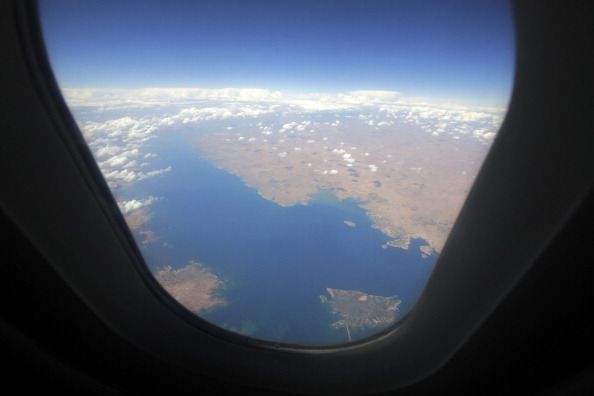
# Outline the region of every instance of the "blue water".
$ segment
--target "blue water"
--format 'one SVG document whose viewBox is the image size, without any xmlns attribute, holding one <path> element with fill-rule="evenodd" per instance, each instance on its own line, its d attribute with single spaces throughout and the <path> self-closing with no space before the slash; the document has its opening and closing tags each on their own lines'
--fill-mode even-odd
<svg viewBox="0 0 594 396">
<path fill-rule="evenodd" d="M 366 293 L 387 296 L 397 295 L 402 301 L 399 316 L 403 316 L 414 305 L 432 269 L 436 256 L 423 259 L 418 248 L 425 243 L 421 240 L 413 240 L 408 250 L 380 247 L 390 239 L 374 228 L 366 213 L 353 200 L 339 201 L 330 194 L 323 193 L 306 206 L 282 207 L 259 196 L 256 190 L 245 185 L 240 178 L 214 167 L 212 163 L 202 159 L 192 146 L 190 133 L 177 133 L 159 138 L 150 150 L 159 153 L 161 165 L 171 165 L 174 169 L 167 174 L 142 181 L 124 193 L 131 198 L 140 198 L 152 195 L 164 198 L 150 206 L 153 215 L 148 225 L 160 239 L 142 250 L 151 270 L 167 265 L 182 267 L 190 260 L 198 261 L 226 281 L 227 286 L 220 292 L 229 304 L 204 314 L 204 318 L 218 325 L 262 339 L 303 344 L 328 344 L 346 342 L 346 334 L 329 326 L 337 319 L 319 299 L 327 287 L 358 290 Z M 344 220 L 355 221 L 356 227 L 352 228 L 345 225 Z M 370 334 L 360 332 L 352 335 L 362 337 Z"/>
</svg>

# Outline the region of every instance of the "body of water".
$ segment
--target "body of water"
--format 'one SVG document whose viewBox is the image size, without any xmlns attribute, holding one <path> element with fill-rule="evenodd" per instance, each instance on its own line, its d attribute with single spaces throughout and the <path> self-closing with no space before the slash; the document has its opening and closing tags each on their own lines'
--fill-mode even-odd
<svg viewBox="0 0 594 396">
<path fill-rule="evenodd" d="M 161 157 L 153 164 L 172 165 L 172 172 L 140 182 L 124 192 L 127 198 L 141 198 L 151 195 L 163 198 L 150 206 L 152 217 L 148 225 L 158 236 L 158 240 L 142 250 L 148 265 L 153 271 L 167 264 L 175 268 L 184 267 L 191 259 L 199 262 L 227 282 L 221 293 L 229 304 L 204 313 L 204 318 L 215 324 L 259 338 L 283 342 L 320 345 L 346 342 L 346 333 L 330 326 L 337 318 L 330 313 L 327 305 L 321 303 L 319 296 L 326 293 L 326 287 L 353 290 L 384 296 L 398 296 L 401 300 L 399 318 L 410 310 L 421 293 L 437 256 L 422 258 L 419 247 L 424 244 L 422 240 L 413 240 L 408 250 L 381 247 L 389 238 L 373 227 L 364 210 L 354 201 L 339 201 L 325 192 L 307 205 L 282 207 L 259 196 L 256 190 L 246 186 L 240 178 L 214 167 L 212 163 L 203 160 L 193 148 L 190 132 L 160 136 L 151 149 Z M 345 220 L 355 221 L 357 227 L 347 227 Z"/>
</svg>

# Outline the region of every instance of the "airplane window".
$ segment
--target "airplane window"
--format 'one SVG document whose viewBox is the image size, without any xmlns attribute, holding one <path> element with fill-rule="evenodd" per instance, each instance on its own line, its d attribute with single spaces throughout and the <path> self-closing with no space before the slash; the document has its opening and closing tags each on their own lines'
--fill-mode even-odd
<svg viewBox="0 0 594 396">
<path fill-rule="evenodd" d="M 326 346 L 360 340 L 383 332 L 407 316 L 420 296 L 504 116 L 511 91 L 514 68 L 514 33 L 510 4 L 499 1 L 426 1 L 404 2 L 382 1 L 207 1 L 199 2 L 42 0 L 39 4 L 47 50 L 61 91 L 135 239 L 149 270 L 171 296 L 193 313 L 222 328 L 260 340 L 308 346 Z"/>
</svg>

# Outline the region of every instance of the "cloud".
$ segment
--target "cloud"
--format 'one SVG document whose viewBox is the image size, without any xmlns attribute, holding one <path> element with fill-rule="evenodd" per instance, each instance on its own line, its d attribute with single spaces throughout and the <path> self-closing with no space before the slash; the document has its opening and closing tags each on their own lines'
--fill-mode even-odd
<svg viewBox="0 0 594 396">
<path fill-rule="evenodd" d="M 163 127 L 237 118 L 257 118 L 267 114 L 292 113 L 305 115 L 312 112 L 366 111 L 358 117 L 367 121 L 368 125 L 389 126 L 398 121 L 444 131 L 461 126 L 470 131 L 479 128 L 488 128 L 487 133 L 495 133 L 502 121 L 504 109 L 461 105 L 456 103 L 404 96 L 400 92 L 381 90 L 363 90 L 333 93 L 312 93 L 294 94 L 262 89 L 226 88 L 217 89 L 201 88 L 87 89 L 66 89 L 62 90 L 68 103 L 73 107 L 94 107 L 100 110 L 154 107 L 157 113 L 161 107 L 172 106 L 178 109 L 176 113 L 139 120 L 127 116 L 101 124 L 88 122 L 82 128 L 87 138 L 95 135 L 98 130 L 111 131 L 110 137 L 125 135 L 130 139 L 149 139 L 154 131 Z M 282 125 L 280 132 L 304 131 L 310 122 L 306 121 L 301 123 L 293 121 Z M 385 119 L 371 120 L 369 115 L 380 112 Z M 272 134 L 271 128 L 264 128 L 263 134 Z M 338 126 L 340 121 L 336 120 L 331 125 Z"/>
<path fill-rule="evenodd" d="M 128 214 L 133 211 L 150 205 L 155 202 L 161 199 L 152 195 L 144 199 L 137 199 L 139 200 L 134 199 L 126 201 L 118 201 L 118 205 L 121 211 L 124 215 Z"/>
<path fill-rule="evenodd" d="M 245 116 L 255 116 L 253 104 L 270 105 L 278 106 L 283 105 L 299 108 L 306 111 L 319 111 L 342 110 L 386 103 L 390 104 L 402 97 L 397 91 L 366 90 L 352 91 L 331 94 L 321 93 L 290 94 L 277 91 L 262 89 L 228 88 L 215 89 L 207 88 L 159 88 L 125 89 L 87 88 L 82 89 L 72 88 L 63 88 L 63 93 L 70 107 L 94 107 L 104 110 L 119 108 L 144 107 L 160 107 L 173 105 L 188 106 L 193 106 L 198 103 L 215 102 L 233 103 L 238 105 L 238 111 Z"/>
<path fill-rule="evenodd" d="M 172 170 L 172 166 L 168 166 L 168 167 L 155 170 L 144 173 L 141 172 L 139 175 L 140 180 L 159 175 L 170 172 Z"/>
<path fill-rule="evenodd" d="M 171 171 L 171 167 L 166 164 L 159 164 L 159 168 L 149 171 L 158 156 L 152 150 L 149 142 L 159 138 L 161 134 L 179 127 L 198 127 L 204 123 L 235 119 L 255 120 L 262 135 L 274 135 L 273 128 L 289 135 L 303 135 L 323 124 L 337 128 L 349 127 L 349 123 L 358 120 L 367 127 L 397 128 L 403 125 L 414 125 L 420 133 L 454 139 L 470 137 L 478 140 L 483 144 L 490 144 L 503 120 L 504 109 L 479 107 L 405 96 L 396 91 L 364 90 L 333 93 L 308 93 L 294 94 L 262 89 L 224 88 L 218 89 L 194 88 L 98 89 L 84 89 L 64 89 L 63 93 L 70 106 L 76 110 L 84 110 L 84 115 L 95 109 L 94 115 L 102 115 L 86 122 L 78 118 L 79 126 L 93 153 L 101 170 L 110 186 L 116 189 L 127 183 L 131 183 Z M 331 117 L 325 121 L 314 121 L 310 117 L 313 113 L 324 113 Z M 270 115 L 281 118 L 284 123 L 279 127 L 264 118 Z M 333 152 L 342 155 L 346 151 L 336 148 Z M 245 135 L 235 139 L 253 141 Z M 345 162 L 352 163 L 351 158 L 344 157 Z M 295 121 L 284 121 L 290 116 Z"/>
<path fill-rule="evenodd" d="M 97 161 L 98 165 L 109 185 L 113 189 L 119 188 L 122 184 L 131 183 L 161 174 L 170 171 L 172 167 L 167 167 L 146 172 L 140 169 L 150 166 L 150 160 L 159 157 L 153 152 L 142 152 L 148 141 L 157 138 L 156 132 L 171 122 L 167 116 L 165 122 L 157 116 L 138 118 L 128 116 L 106 120 L 102 122 L 92 121 L 81 123 L 80 127 Z M 144 158 L 144 162 L 137 159 Z"/>
<path fill-rule="evenodd" d="M 153 88 L 131 89 L 87 88 L 64 88 L 62 91 L 69 106 L 90 106 L 105 109 L 137 107 L 158 107 L 173 104 L 187 104 L 202 101 L 267 102 L 278 101 L 282 96 L 281 92 L 262 89 L 226 88 L 217 89 L 203 88 Z"/>
<path fill-rule="evenodd" d="M 131 183 L 139 179 L 139 174 L 133 170 L 127 169 L 120 170 L 106 171 L 102 169 L 103 173 L 109 184 L 113 188 L 119 187 L 119 182 Z"/>
</svg>

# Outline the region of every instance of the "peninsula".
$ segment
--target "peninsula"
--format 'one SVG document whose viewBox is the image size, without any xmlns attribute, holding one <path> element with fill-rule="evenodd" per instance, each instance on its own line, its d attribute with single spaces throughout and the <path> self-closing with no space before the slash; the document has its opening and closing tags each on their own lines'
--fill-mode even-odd
<svg viewBox="0 0 594 396">
<path fill-rule="evenodd" d="M 154 273 L 156 279 L 171 296 L 192 312 L 199 313 L 226 304 L 225 300 L 214 293 L 224 286 L 222 281 L 214 274 L 197 262 L 191 261 L 185 266 L 178 269 L 174 269 L 170 266 L 166 266 Z"/>
<path fill-rule="evenodd" d="M 256 189 L 262 197 L 283 206 L 308 204 L 314 195 L 322 191 L 332 192 L 339 200 L 354 199 L 367 213 L 375 227 L 392 239 L 382 247 L 407 249 L 411 238 L 420 238 L 427 242 L 423 255 L 430 251 L 440 252 L 465 198 L 488 146 L 475 139 L 454 139 L 450 136 L 433 136 L 412 125 L 370 126 L 355 119 L 337 123 L 306 121 L 282 124 L 265 123 L 200 135 L 194 138 L 196 148 L 203 158 L 211 161 L 218 167 L 238 176 L 248 185 Z"/>
</svg>

